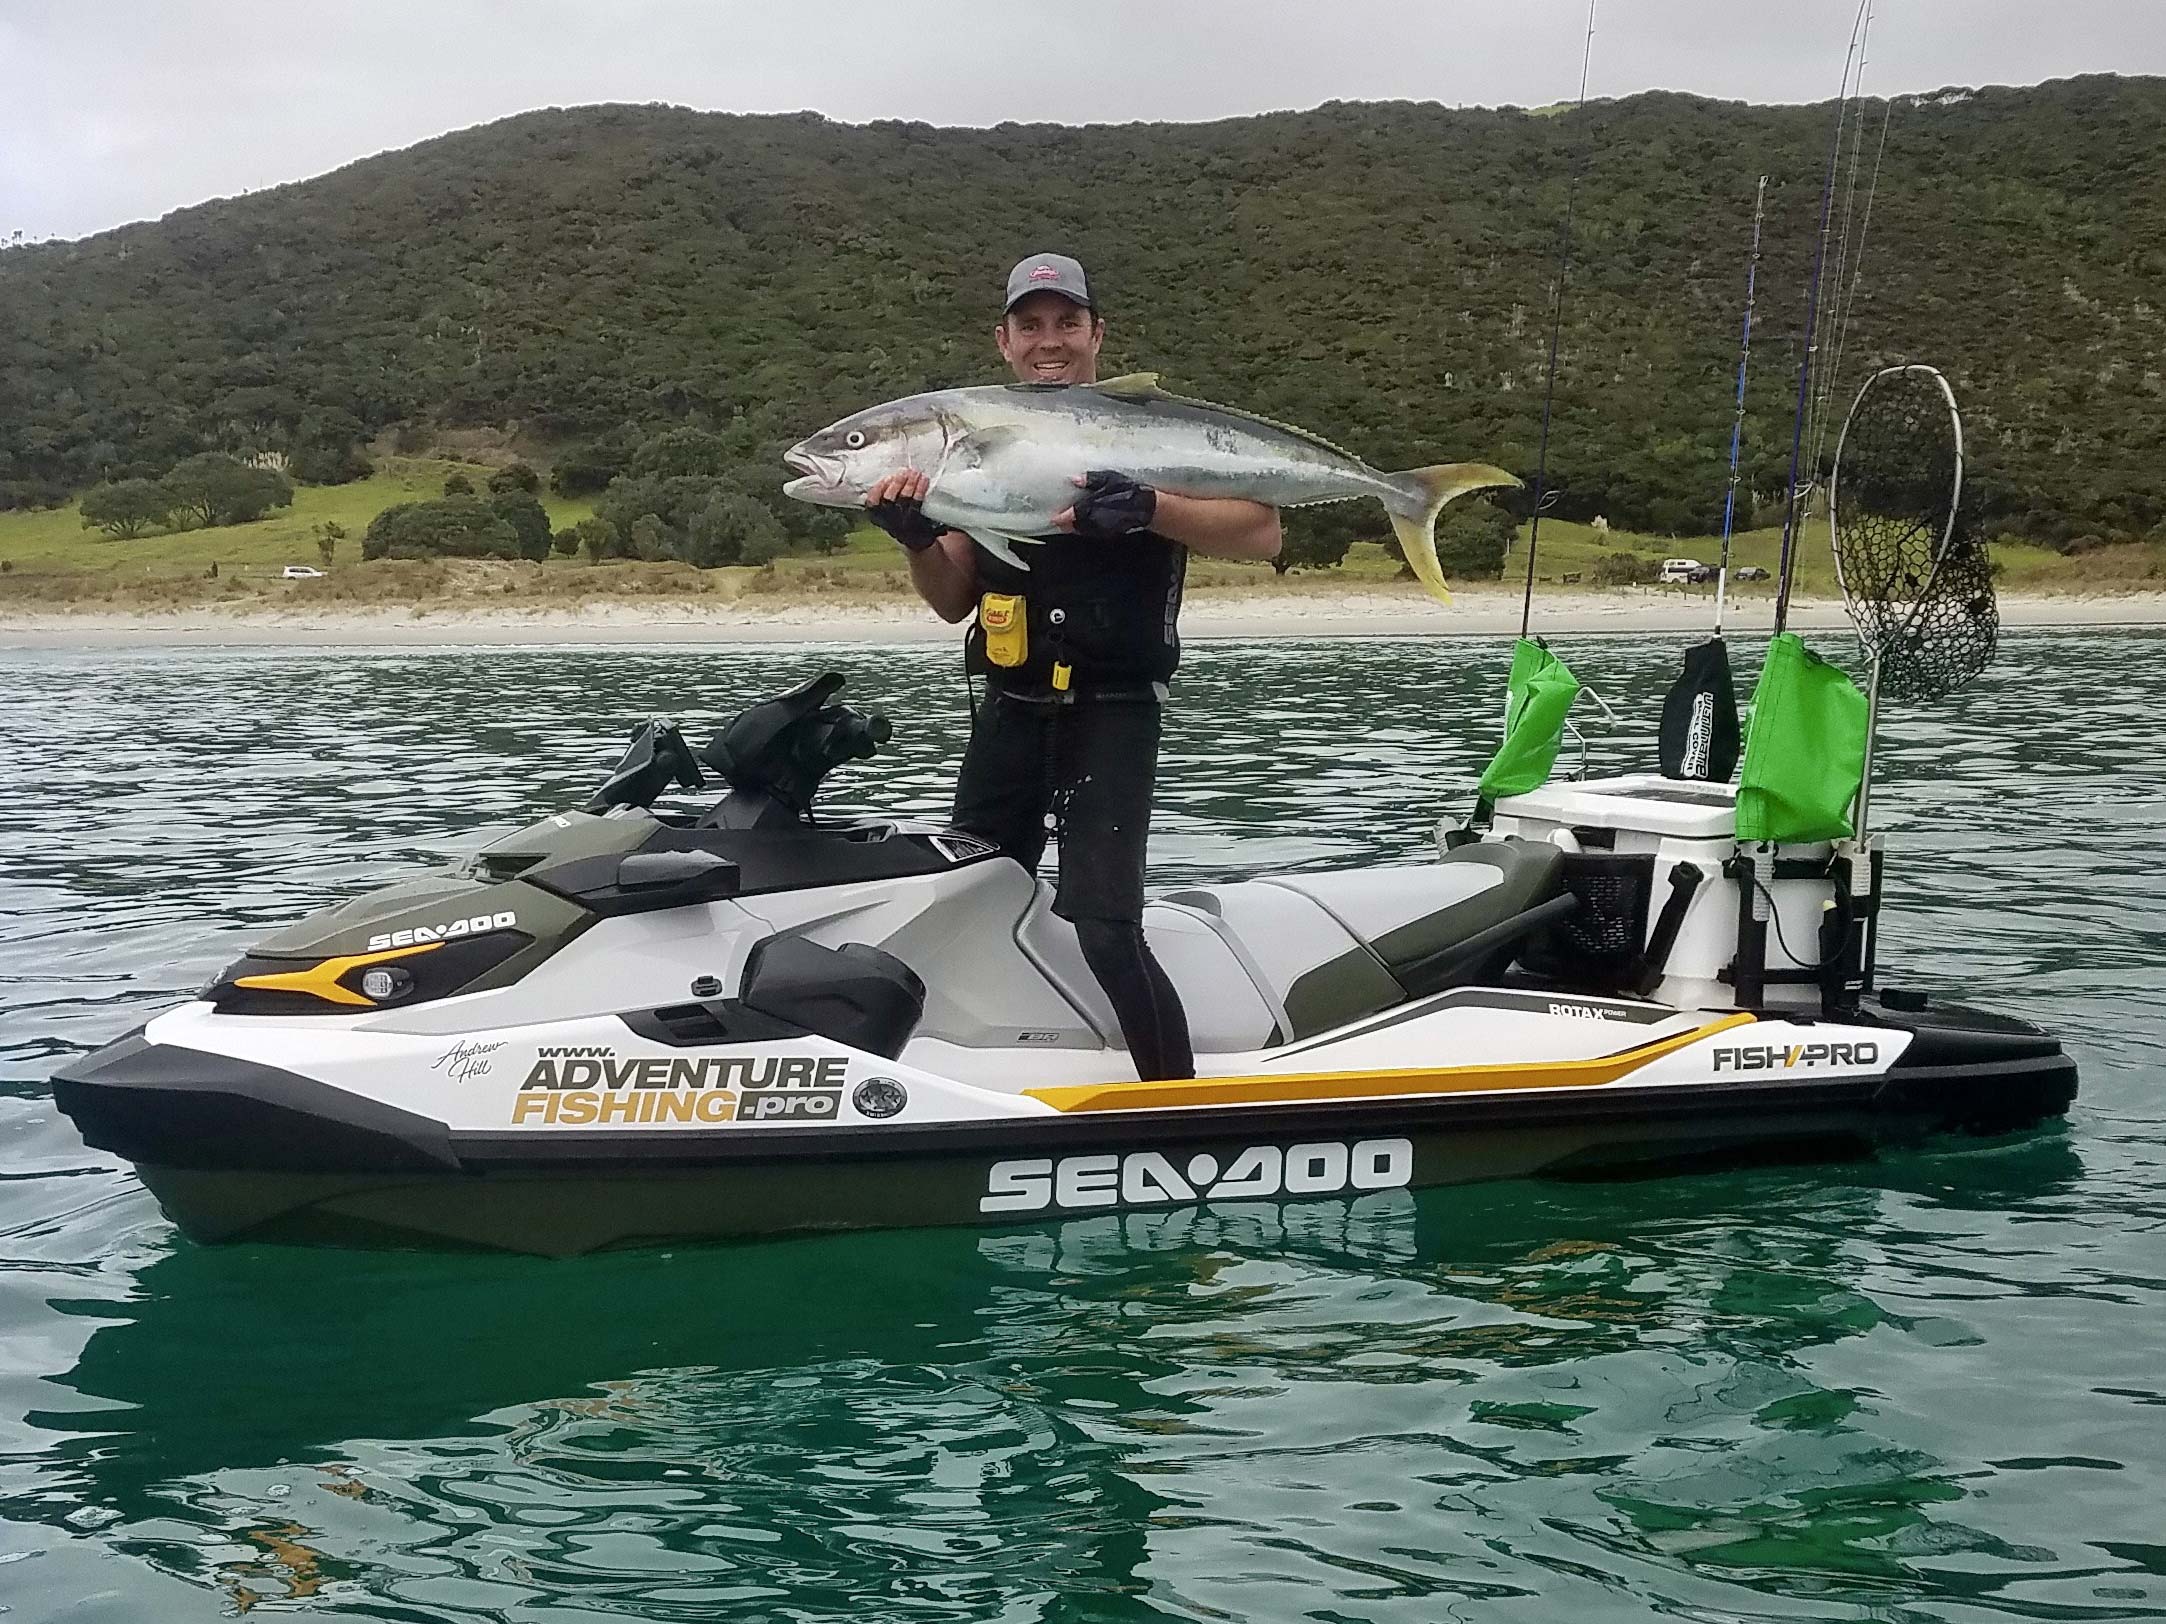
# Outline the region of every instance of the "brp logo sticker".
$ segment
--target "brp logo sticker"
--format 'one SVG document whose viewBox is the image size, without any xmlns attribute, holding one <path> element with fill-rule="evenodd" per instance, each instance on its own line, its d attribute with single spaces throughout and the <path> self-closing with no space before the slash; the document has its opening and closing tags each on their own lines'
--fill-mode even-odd
<svg viewBox="0 0 2166 1624">
<path fill-rule="evenodd" d="M 883 1076 L 867 1077 L 857 1085 L 852 1094 L 852 1105 L 860 1115 L 875 1119 L 891 1118 L 903 1111 L 908 1103 L 907 1091 L 899 1080 Z"/>
</svg>

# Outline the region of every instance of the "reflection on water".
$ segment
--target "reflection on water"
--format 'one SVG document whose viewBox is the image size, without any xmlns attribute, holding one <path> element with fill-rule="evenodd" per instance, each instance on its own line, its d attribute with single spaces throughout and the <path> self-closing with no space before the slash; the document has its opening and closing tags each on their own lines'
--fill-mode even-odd
<svg viewBox="0 0 2166 1624">
<path fill-rule="evenodd" d="M 46 1071 L 193 985 L 263 927 L 583 794 L 635 719 L 666 711 L 703 725 L 809 669 L 806 655 L 690 650 L 0 657 L 0 740 L 21 778 L 0 815 L 0 1145 L 0 1602 L 26 1618 L 208 1617 L 258 1609 L 398 1619 L 1237 1618 L 2142 1618 L 2166 1616 L 2166 1386 L 2156 1372 L 2166 1274 L 2159 816 L 2166 762 L 2109 741 L 2143 736 L 2155 638 L 2019 639 L 1957 715 L 1898 718 L 1881 810 L 1898 848 L 1892 957 L 1913 981 L 1965 991 L 2070 1033 L 2086 1073 L 2071 1123 L 2001 1144 L 1862 1164 L 1608 1184 L 1513 1184 L 1302 1204 L 1116 1215 L 993 1232 L 918 1232 L 547 1260 L 190 1247 L 121 1168 L 81 1145 L 41 1092 Z M 1216 647 L 1197 651 L 1169 743 L 1156 871 L 1170 883 L 1265 864 L 1412 855 L 1478 771 L 1502 647 L 1396 644 Z M 852 697 L 902 717 L 883 802 L 937 813 L 960 739 L 962 694 L 944 655 L 845 650 Z M 1655 641 L 1565 650 L 1612 699 L 1657 692 L 1675 649 Z M 1593 747 L 1598 767 L 1651 757 L 1651 699 Z M 862 772 L 838 783 L 837 804 L 873 804 Z"/>
</svg>

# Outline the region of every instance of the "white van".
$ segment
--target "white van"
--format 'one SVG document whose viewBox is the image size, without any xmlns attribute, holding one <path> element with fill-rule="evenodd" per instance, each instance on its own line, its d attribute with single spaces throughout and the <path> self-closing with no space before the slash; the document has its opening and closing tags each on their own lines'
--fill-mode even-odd
<svg viewBox="0 0 2166 1624">
<path fill-rule="evenodd" d="M 1676 584 L 1689 583 L 1701 578 L 1701 572 L 1707 568 L 1697 560 L 1687 557 L 1663 559 L 1657 580 L 1664 584 Z"/>
</svg>

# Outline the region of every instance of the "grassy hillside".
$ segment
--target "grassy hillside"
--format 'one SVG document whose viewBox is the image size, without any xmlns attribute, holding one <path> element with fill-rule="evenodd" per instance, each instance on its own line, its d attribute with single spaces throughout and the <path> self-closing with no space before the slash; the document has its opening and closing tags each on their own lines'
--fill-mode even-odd
<svg viewBox="0 0 2166 1624">
<path fill-rule="evenodd" d="M 32 573 L 87 572 L 101 575 L 198 573 L 216 561 L 221 568 L 274 569 L 289 564 L 320 565 L 316 526 L 336 522 L 349 534 L 338 546 L 340 561 L 358 564 L 360 538 L 373 516 L 389 505 L 438 497 L 449 474 L 463 472 L 481 489 L 491 468 L 432 458 L 387 459 L 374 476 L 338 487 L 298 487 L 292 506 L 251 524 L 149 534 L 124 541 L 83 525 L 75 503 L 56 509 L 0 514 L 0 559 L 17 571 Z M 591 500 L 559 498 L 544 492 L 541 498 L 555 528 L 576 523 L 593 511 Z"/>
<path fill-rule="evenodd" d="M 748 424 L 764 453 L 859 404 L 922 387 L 989 377 L 993 293 L 1013 257 L 1055 243 L 1091 264 L 1112 323 L 1107 369 L 1155 368 L 1186 389 L 1306 424 L 1389 466 L 1477 456 L 1530 472 L 1538 430 L 1557 224 L 1571 170 L 1585 156 L 1552 461 L 1566 516 L 1689 536 L 1716 524 L 1754 177 L 1771 176 L 1759 329 L 1747 422 L 1747 486 L 1764 498 L 1781 489 L 1830 109 L 1754 107 L 1655 93 L 1560 113 L 1352 104 L 1208 124 L 958 129 L 617 107 L 529 113 L 288 186 L 70 243 L 0 252 L 0 503 L 33 501 L 208 447 L 244 449 L 492 425 L 544 450 L 635 426 Z M 2166 512 L 2166 80 L 2091 77 L 2026 89 L 1905 98 L 1895 109 L 1835 399 L 1888 359 L 1929 359 L 1948 370 L 1967 409 L 1975 490 L 1998 525 L 2050 539 L 2144 535 Z"/>
</svg>

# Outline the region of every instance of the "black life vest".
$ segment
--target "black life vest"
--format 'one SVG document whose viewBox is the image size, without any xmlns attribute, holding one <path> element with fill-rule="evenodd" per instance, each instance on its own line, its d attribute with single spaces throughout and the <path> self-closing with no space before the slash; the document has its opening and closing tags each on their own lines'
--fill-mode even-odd
<svg viewBox="0 0 2166 1624">
<path fill-rule="evenodd" d="M 974 550 L 980 595 L 991 593 L 1019 596 L 1025 601 L 1026 655 L 1021 666 L 995 666 L 986 658 L 984 630 L 974 618 L 966 647 L 968 667 L 1002 690 L 1034 698 L 1051 694 L 1055 663 L 1071 667 L 1070 691 L 1079 697 L 1137 697 L 1168 681 L 1179 663 L 1178 620 L 1188 549 L 1148 531 L 1116 540 L 1096 540 L 1058 531 L 1039 544 L 1019 549 L 1030 568 L 1018 571 L 978 545 Z"/>
</svg>

